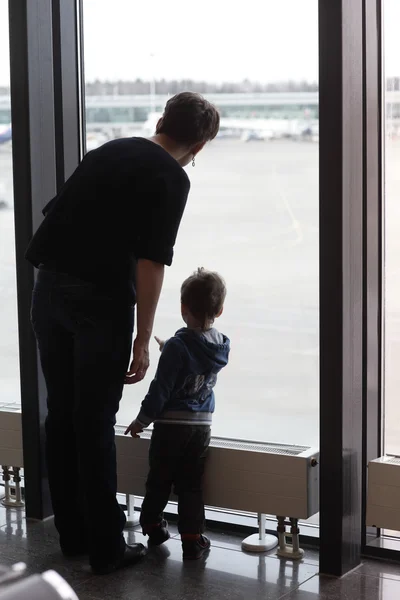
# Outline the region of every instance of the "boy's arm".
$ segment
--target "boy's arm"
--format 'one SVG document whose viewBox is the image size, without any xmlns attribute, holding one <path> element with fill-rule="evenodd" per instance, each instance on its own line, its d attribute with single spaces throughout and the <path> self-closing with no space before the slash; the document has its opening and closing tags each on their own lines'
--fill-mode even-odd
<svg viewBox="0 0 400 600">
<path fill-rule="evenodd" d="M 148 393 L 142 403 L 141 409 L 136 419 L 139 424 L 146 427 L 158 417 L 162 413 L 165 406 L 168 401 L 175 386 L 178 374 L 182 367 L 182 348 L 181 343 L 178 339 L 173 337 L 166 342 L 160 358 L 156 374 L 150 386 Z"/>
</svg>

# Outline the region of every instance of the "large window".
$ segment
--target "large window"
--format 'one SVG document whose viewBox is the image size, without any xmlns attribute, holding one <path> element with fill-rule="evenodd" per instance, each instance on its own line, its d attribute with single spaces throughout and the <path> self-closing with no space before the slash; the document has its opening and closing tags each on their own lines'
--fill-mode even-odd
<svg viewBox="0 0 400 600">
<path fill-rule="evenodd" d="M 20 400 L 17 312 L 14 224 L 11 137 L 11 117 L 10 113 L 9 76 L 8 0 L 0 0 L 0 296 L 1 300 L 0 319 L 0 410 L 15 410 L 19 408 Z"/>
<path fill-rule="evenodd" d="M 385 134 L 385 231 L 386 235 L 385 296 L 385 452 L 400 455 L 400 403 L 399 399 L 400 381 L 400 242 L 399 234 L 400 224 L 400 97 L 400 43 L 398 35 L 398 24 L 400 20 L 400 3 L 396 0 L 384 0 L 384 56 L 386 93 L 385 94 Z"/>
<path fill-rule="evenodd" d="M 213 430 L 215 435 L 256 440 L 311 445 L 318 445 L 319 366 L 318 327 L 318 0 L 250 1 L 242 11 L 227 0 L 205 0 L 200 7 L 178 0 L 170 2 L 136 3 L 126 0 L 114 0 L 111 10 L 109 0 L 84 0 L 84 36 L 88 151 L 114 137 L 130 135 L 147 136 L 153 133 L 158 114 L 169 95 L 187 89 L 201 92 L 218 106 L 222 116 L 220 136 L 199 155 L 195 169 L 187 167 L 193 185 L 179 235 L 173 267 L 168 269 L 154 332 L 161 337 L 168 337 L 181 326 L 179 293 L 181 281 L 199 266 L 217 270 L 227 279 L 228 293 L 224 315 L 216 326 L 232 339 L 231 365 L 221 374 L 216 392 L 217 404 Z M 144 383 L 125 390 L 118 421 L 125 425 L 135 416 L 158 361 L 157 343 L 152 344 L 152 369 Z"/>
</svg>

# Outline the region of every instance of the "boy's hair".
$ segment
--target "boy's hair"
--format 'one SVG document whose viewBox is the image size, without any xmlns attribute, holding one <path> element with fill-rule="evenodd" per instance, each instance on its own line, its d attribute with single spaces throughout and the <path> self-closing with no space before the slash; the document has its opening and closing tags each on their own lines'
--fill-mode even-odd
<svg viewBox="0 0 400 600">
<path fill-rule="evenodd" d="M 219 314 L 223 307 L 226 295 L 226 286 L 224 280 L 218 273 L 205 270 L 204 268 L 200 268 L 183 282 L 181 289 L 181 301 L 190 311 L 193 316 L 200 322 L 202 329 L 212 324 L 216 316 Z"/>
<path fill-rule="evenodd" d="M 163 134 L 167 135 L 177 143 L 189 146 L 209 141 L 215 138 L 219 130 L 220 118 L 219 114 L 216 108 L 199 94 L 191 92 L 182 92 L 169 99 L 166 105 L 163 116 L 156 130 L 156 134 Z"/>
</svg>

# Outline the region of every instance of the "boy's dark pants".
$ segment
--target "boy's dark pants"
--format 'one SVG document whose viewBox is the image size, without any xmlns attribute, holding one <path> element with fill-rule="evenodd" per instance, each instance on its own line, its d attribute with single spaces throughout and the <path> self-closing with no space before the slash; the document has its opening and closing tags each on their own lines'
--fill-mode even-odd
<svg viewBox="0 0 400 600">
<path fill-rule="evenodd" d="M 178 498 L 178 508 L 179 518 L 178 529 L 181 534 L 197 534 L 203 532 L 205 519 L 202 484 L 206 457 L 211 435 L 210 427 L 201 425 L 188 425 L 155 423 L 149 454 L 150 469 L 146 485 L 146 495 L 142 505 L 141 524 L 145 532 L 147 526 L 159 524 L 163 518 L 163 512 L 170 496 L 172 485 Z"/>
</svg>

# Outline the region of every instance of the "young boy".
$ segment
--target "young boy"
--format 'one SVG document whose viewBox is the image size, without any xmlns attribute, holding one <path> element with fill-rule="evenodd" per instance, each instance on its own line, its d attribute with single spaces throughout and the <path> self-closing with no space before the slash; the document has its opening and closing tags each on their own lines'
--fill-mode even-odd
<svg viewBox="0 0 400 600">
<path fill-rule="evenodd" d="M 181 290 L 181 315 L 187 326 L 181 329 L 171 338 L 165 342 L 157 339 L 162 353 L 156 374 L 138 415 L 124 433 L 137 437 L 150 423 L 155 422 L 149 454 L 150 469 L 146 485 L 146 495 L 142 504 L 141 522 L 143 533 L 149 536 L 149 542 L 154 545 L 161 545 L 170 537 L 163 515 L 173 485 L 178 498 L 179 530 L 182 538 L 183 559 L 199 559 L 210 547 L 210 541 L 203 535 L 205 519 L 202 486 L 205 459 L 211 436 L 210 427 L 215 406 L 214 389 L 218 373 L 228 362 L 230 343 L 228 338 L 213 328 L 213 321 L 222 314 L 226 291 L 224 280 L 216 273 L 200 269 L 184 281 Z"/>
</svg>

